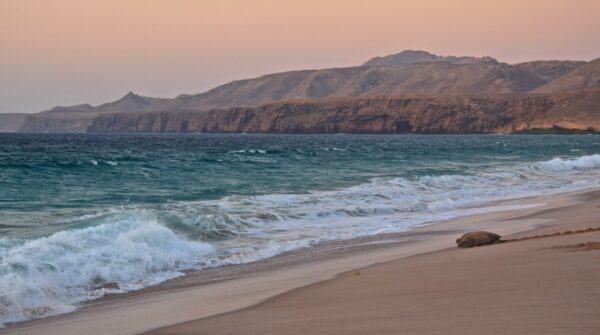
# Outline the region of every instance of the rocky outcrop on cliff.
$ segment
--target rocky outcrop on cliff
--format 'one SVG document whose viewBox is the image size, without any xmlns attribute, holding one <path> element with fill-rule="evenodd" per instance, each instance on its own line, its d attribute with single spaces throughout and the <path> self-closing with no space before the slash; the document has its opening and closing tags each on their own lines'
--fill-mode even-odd
<svg viewBox="0 0 600 335">
<path fill-rule="evenodd" d="M 135 114 L 122 113 L 97 116 L 89 128 L 89 132 L 237 132 L 260 133 L 432 133 L 482 133 L 555 130 L 600 131 L 600 111 L 594 108 L 600 104 L 600 90 L 563 95 L 530 95 L 514 94 L 497 96 L 483 95 L 470 95 L 429 97 L 409 96 L 399 97 L 330 99 L 313 101 L 302 101 L 271 103 L 254 108 L 248 107 L 206 111 L 171 111 Z"/>
</svg>

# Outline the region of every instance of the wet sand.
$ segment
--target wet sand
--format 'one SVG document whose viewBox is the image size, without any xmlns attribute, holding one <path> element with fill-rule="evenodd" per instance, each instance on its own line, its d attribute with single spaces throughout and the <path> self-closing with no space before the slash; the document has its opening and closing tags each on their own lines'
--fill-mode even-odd
<svg viewBox="0 0 600 335">
<path fill-rule="evenodd" d="M 251 264 L 197 272 L 152 288 L 128 294 L 111 296 L 88 304 L 74 313 L 19 324 L 3 330 L 7 334 L 134 334 L 154 330 L 151 334 L 255 334 L 424 333 L 428 334 L 445 333 L 591 333 L 600 332 L 600 251 L 593 248 L 578 247 L 582 243 L 600 241 L 600 231 L 534 239 L 469 249 L 456 249 L 453 241 L 465 231 L 484 229 L 515 238 L 600 226 L 600 191 L 586 191 L 552 196 L 521 199 L 502 203 L 507 206 L 529 205 L 534 207 L 470 216 L 426 226 L 407 233 L 381 235 L 342 242 L 336 242 Z"/>
</svg>

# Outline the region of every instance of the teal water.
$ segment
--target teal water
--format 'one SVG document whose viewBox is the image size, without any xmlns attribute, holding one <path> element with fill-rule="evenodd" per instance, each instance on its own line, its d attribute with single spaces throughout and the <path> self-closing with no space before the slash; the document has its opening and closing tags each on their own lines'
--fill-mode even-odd
<svg viewBox="0 0 600 335">
<path fill-rule="evenodd" d="M 343 239 L 378 233 L 404 231 L 416 225 L 476 212 L 495 209 L 484 205 L 495 200 L 598 186 L 600 181 L 600 135 L 199 135 L 171 134 L 109 135 L 0 134 L 0 324 L 74 310 L 79 302 L 111 293 L 137 289 L 180 275 L 182 270 L 248 262 L 333 239 Z M 104 283 L 119 283 L 119 289 L 101 288 Z"/>
</svg>

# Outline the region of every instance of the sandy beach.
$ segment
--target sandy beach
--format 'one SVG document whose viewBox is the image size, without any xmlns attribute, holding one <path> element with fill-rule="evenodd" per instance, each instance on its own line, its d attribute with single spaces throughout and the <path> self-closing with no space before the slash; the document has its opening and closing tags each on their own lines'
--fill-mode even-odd
<svg viewBox="0 0 600 335">
<path fill-rule="evenodd" d="M 593 242 L 600 242 L 600 232 L 596 231 L 539 238 L 468 249 L 456 249 L 454 240 L 464 232 L 483 229 L 499 233 L 507 239 L 600 227 L 600 191 L 590 190 L 543 197 L 536 197 L 500 202 L 495 205 L 507 210 L 464 217 L 421 227 L 406 233 L 380 235 L 348 241 L 330 243 L 255 263 L 197 272 L 141 291 L 111 296 L 88 303 L 73 313 L 17 324 L 1 330 L 4 334 L 180 334 L 379 334 L 396 333 L 419 334 L 507 334 L 587 334 L 600 332 L 600 251 Z"/>
</svg>

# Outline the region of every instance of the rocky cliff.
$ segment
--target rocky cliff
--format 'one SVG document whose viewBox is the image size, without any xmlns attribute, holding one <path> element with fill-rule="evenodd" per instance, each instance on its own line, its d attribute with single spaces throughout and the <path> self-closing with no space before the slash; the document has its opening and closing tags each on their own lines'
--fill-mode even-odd
<svg viewBox="0 0 600 335">
<path fill-rule="evenodd" d="M 518 94 L 496 95 L 467 95 L 428 97 L 418 96 L 330 99 L 314 101 L 299 101 L 272 103 L 253 108 L 248 107 L 206 111 L 170 111 L 136 114 L 122 113 L 101 115 L 95 118 L 89 129 L 90 132 L 233 132 L 264 133 L 425 133 L 473 133 L 563 131 L 600 131 L 600 110 L 596 108 L 600 103 L 600 89 L 562 95 L 540 95 Z"/>
<path fill-rule="evenodd" d="M 55 111 L 53 112 L 43 112 L 27 116 L 23 124 L 19 130 L 21 132 L 55 133 L 61 133 L 65 132 L 70 133 L 78 133 L 85 132 L 92 123 L 95 117 L 100 114 L 93 112 L 82 112 L 72 111 L 68 112 L 62 111 Z"/>
<path fill-rule="evenodd" d="M 393 125 L 374 126 L 373 130 L 368 130 L 369 126 L 342 125 L 323 116 L 311 115 L 323 110 L 350 109 L 368 119 L 368 113 L 379 113 L 383 110 L 361 104 L 348 107 L 349 101 L 377 101 L 384 97 L 410 96 L 421 105 L 411 107 L 412 113 L 423 113 L 423 121 L 437 116 L 427 114 L 434 110 L 441 116 L 463 117 L 476 123 L 472 128 L 495 129 L 478 125 L 483 119 L 467 116 L 474 105 L 457 103 L 457 99 L 485 99 L 486 109 L 479 111 L 492 118 L 491 110 L 500 110 L 510 96 L 517 97 L 509 103 L 531 101 L 541 104 L 556 98 L 549 96 L 557 93 L 574 92 L 600 87 L 600 60 L 590 62 L 568 61 L 536 61 L 512 65 L 499 62 L 490 57 L 470 57 L 438 56 L 422 51 L 405 51 L 395 55 L 373 58 L 360 66 L 317 70 L 294 71 L 272 74 L 252 79 L 235 81 L 196 95 L 181 95 L 172 99 L 163 99 L 144 97 L 130 93 L 119 100 L 94 107 L 87 104 L 67 107 L 59 107 L 27 117 L 21 130 L 33 132 L 83 132 L 87 129 L 128 129 L 131 122 L 153 123 L 140 128 L 192 131 L 203 131 L 198 128 L 187 128 L 183 122 L 178 126 L 168 126 L 168 122 L 149 120 L 153 118 L 172 120 L 188 116 L 190 124 L 200 124 L 199 120 L 210 116 L 215 120 L 203 120 L 207 131 L 244 131 L 248 127 L 258 131 L 282 131 L 283 127 L 289 131 L 318 131 L 310 120 L 317 119 L 321 122 L 333 122 L 333 125 L 318 125 L 324 130 L 342 127 L 348 131 L 395 131 Z M 276 124 L 270 125 L 261 118 L 260 127 L 253 122 L 243 125 L 227 124 L 227 119 L 238 113 L 255 113 L 269 109 L 259 117 L 279 115 L 277 102 L 294 105 L 294 120 L 284 124 L 280 120 L 291 117 L 286 114 L 272 120 Z M 411 131 L 434 132 L 437 126 L 441 131 L 470 131 L 466 125 L 456 125 L 452 118 L 447 124 L 425 125 L 414 123 Z M 288 101 L 308 101 L 319 100 L 318 106 L 304 107 Z M 128 123 L 123 126 L 102 124 L 113 117 Z M 528 108 L 532 113 L 538 109 L 544 109 L 546 105 L 534 106 Z M 545 94 L 543 99 L 526 93 Z M 528 114 L 522 113 L 518 117 L 527 118 Z M 575 122 L 571 116 L 565 115 L 571 122 Z M 305 111 L 309 116 L 299 116 Z M 341 119 L 350 120 L 346 114 Z M 131 131 L 139 131 L 135 125 Z M 373 119 L 382 118 L 373 114 Z M 397 117 L 386 116 L 392 120 Z M 119 116 L 107 116 L 115 113 Z"/>
<path fill-rule="evenodd" d="M 15 132 L 20 130 L 23 126 L 26 118 L 27 118 L 28 114 L 14 113 L 0 113 L 0 132 Z"/>
</svg>

